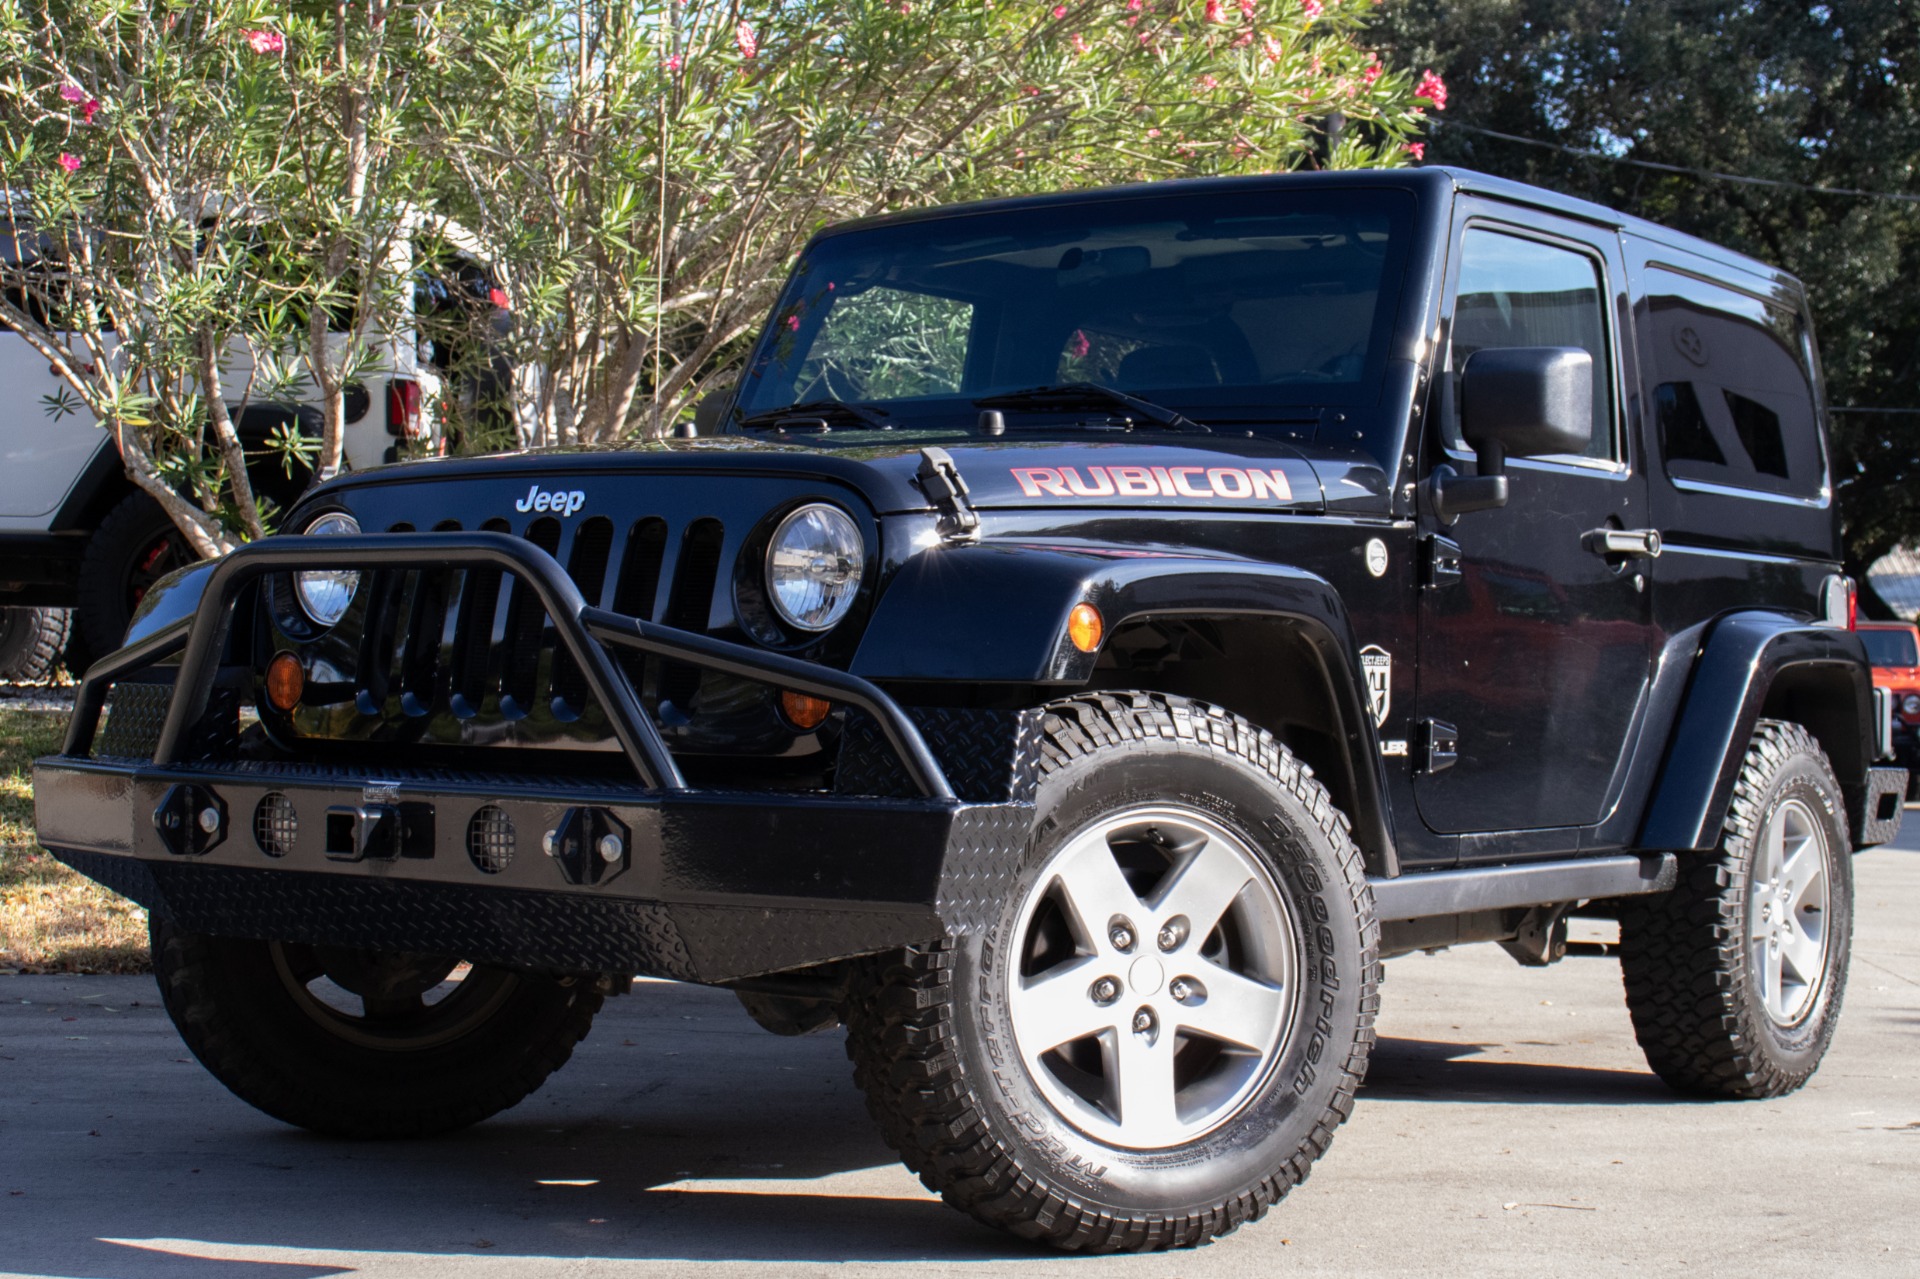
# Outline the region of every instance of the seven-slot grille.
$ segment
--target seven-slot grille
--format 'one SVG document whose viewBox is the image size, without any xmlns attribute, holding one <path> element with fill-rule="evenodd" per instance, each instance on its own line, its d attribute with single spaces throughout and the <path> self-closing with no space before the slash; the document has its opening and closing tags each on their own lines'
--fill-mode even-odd
<svg viewBox="0 0 1920 1279">
<path fill-rule="evenodd" d="M 395 697 L 404 716 L 431 716 L 447 710 L 463 718 L 493 713 L 495 698 L 500 716 L 517 720 L 544 708 L 560 721 L 579 719 L 591 701 L 585 676 L 559 638 L 532 588 L 498 571 L 414 570 L 371 570 L 364 586 L 366 603 L 353 677 L 356 704 L 364 715 L 384 715 Z M 723 567 L 725 528 L 716 518 L 696 518 L 677 529 L 657 515 L 620 527 L 603 515 L 576 522 L 544 517 L 533 520 L 519 534 L 557 558 L 589 604 L 697 632 L 708 632 Z M 688 712 L 701 676 L 696 667 L 623 653 L 617 656 L 637 690 Z M 480 531 L 513 533 L 505 519 L 481 523 Z M 436 524 L 433 531 L 461 531 L 458 521 Z M 403 522 L 386 531 L 412 532 Z"/>
</svg>

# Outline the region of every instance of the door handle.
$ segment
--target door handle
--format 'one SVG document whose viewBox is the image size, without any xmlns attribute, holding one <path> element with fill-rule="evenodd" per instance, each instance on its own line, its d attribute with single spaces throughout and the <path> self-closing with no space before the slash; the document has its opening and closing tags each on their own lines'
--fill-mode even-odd
<svg viewBox="0 0 1920 1279">
<path fill-rule="evenodd" d="M 1658 558 L 1663 550 L 1659 532 L 1651 529 L 1638 529 L 1628 530 L 1603 528 L 1587 532 L 1582 537 L 1582 546 L 1592 553 L 1607 556 Z"/>
</svg>

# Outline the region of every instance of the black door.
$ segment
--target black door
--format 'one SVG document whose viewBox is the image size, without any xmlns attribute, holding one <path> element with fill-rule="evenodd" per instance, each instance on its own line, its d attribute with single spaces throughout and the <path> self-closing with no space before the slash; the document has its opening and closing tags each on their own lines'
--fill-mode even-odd
<svg viewBox="0 0 1920 1279">
<path fill-rule="evenodd" d="M 1459 546 L 1459 575 L 1444 571 L 1423 591 L 1416 712 L 1443 749 L 1452 735 L 1454 755 L 1414 742 L 1417 805 L 1427 827 L 1446 833 L 1588 826 L 1601 820 L 1608 808 L 1651 665 L 1651 611 L 1644 559 L 1590 549 L 1595 529 L 1635 530 L 1646 526 L 1646 484 L 1625 429 L 1620 370 L 1623 273 L 1615 234 L 1574 224 L 1548 227 L 1530 214 L 1525 229 L 1502 222 L 1483 206 L 1465 211 L 1455 229 L 1446 334 L 1453 373 L 1478 349 L 1577 345 L 1592 353 L 1595 378 L 1593 439 L 1584 455 L 1508 461 L 1511 497 L 1505 508 L 1464 514 L 1448 527 L 1429 520 L 1428 531 Z M 1458 436 L 1457 415 L 1437 414 L 1428 460 L 1471 474 L 1474 462 Z"/>
</svg>

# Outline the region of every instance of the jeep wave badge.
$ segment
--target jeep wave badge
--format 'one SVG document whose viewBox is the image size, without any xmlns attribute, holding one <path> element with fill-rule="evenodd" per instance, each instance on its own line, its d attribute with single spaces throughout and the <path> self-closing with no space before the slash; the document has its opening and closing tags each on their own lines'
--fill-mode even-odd
<svg viewBox="0 0 1920 1279">
<path fill-rule="evenodd" d="M 582 508 L 586 499 L 584 492 L 579 490 L 560 490 L 542 491 L 537 484 L 531 487 L 527 496 L 514 504 L 516 510 L 521 512 L 548 511 L 569 518 Z"/>
</svg>

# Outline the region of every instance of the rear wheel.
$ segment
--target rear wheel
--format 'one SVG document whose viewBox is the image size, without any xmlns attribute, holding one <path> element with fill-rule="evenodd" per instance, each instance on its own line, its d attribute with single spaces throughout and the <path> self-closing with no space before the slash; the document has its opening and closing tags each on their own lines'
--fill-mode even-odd
<svg viewBox="0 0 1920 1279">
<path fill-rule="evenodd" d="M 1816 1071 L 1837 1026 L 1848 969 L 1852 923 L 1851 849 L 1841 789 L 1819 744 L 1798 724 L 1762 720 L 1756 730 L 1739 775 L 1718 854 L 1696 856 L 1684 865 L 1679 884 L 1668 893 L 1622 901 L 1621 956 L 1627 1001 L 1638 1039 L 1654 1071 L 1680 1092 L 1735 1098 L 1776 1096 L 1799 1089 Z"/>
<path fill-rule="evenodd" d="M 591 979 L 554 979 L 459 963 L 456 959 L 213 937 L 182 932 L 156 918 L 150 924 L 155 971 L 167 1010 L 193 1054 L 237 1096 L 280 1120 L 330 1135 L 371 1138 L 427 1136 L 469 1126 L 521 1101 L 567 1060 L 603 1002 Z"/>
<path fill-rule="evenodd" d="M 985 1222 L 1068 1249 L 1141 1250 L 1199 1244 L 1258 1217 L 1306 1175 L 1348 1113 L 1372 1043 L 1378 944 L 1359 854 L 1322 786 L 1269 734 L 1216 708 L 1151 694 L 1082 696 L 1050 707 L 1036 822 L 1026 865 L 988 931 L 877 961 L 849 1009 L 849 1054 L 884 1135 L 930 1188 Z"/>
<path fill-rule="evenodd" d="M 64 609 L 20 606 L 0 608 L 0 681 L 37 682 L 48 679 L 59 666 L 68 640 L 71 613 Z"/>
</svg>

